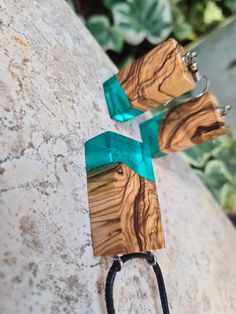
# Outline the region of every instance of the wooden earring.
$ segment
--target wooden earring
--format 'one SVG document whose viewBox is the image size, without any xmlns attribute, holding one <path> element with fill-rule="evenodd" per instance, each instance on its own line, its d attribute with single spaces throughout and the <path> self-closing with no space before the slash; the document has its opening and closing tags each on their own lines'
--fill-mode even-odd
<svg viewBox="0 0 236 314">
<path fill-rule="evenodd" d="M 206 92 L 201 96 L 186 102 L 169 110 L 166 113 L 162 112 L 153 118 L 143 122 L 140 126 L 143 142 L 149 146 L 152 157 L 160 157 L 166 154 L 183 150 L 225 134 L 226 132 L 224 117 L 229 109 L 229 106 L 219 108 L 217 99 L 210 93 Z"/>
<path fill-rule="evenodd" d="M 157 108 L 166 103 L 195 88 L 195 84 L 199 77 L 198 72 L 198 67 L 195 59 L 197 54 L 193 52 L 185 52 L 184 48 L 173 39 L 168 39 L 160 44 L 145 55 L 123 69 L 104 83 L 104 89 L 106 100 L 111 118 L 123 122 L 135 117 L 150 109 Z"/>
</svg>

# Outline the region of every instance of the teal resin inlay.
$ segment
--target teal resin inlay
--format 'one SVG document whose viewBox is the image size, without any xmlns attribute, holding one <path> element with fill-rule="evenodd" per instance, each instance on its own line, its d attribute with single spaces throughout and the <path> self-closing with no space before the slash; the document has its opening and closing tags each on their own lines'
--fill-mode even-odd
<svg viewBox="0 0 236 314">
<path fill-rule="evenodd" d="M 161 156 L 167 155 L 164 153 L 160 151 L 158 140 L 158 133 L 160 124 L 164 116 L 164 115 L 163 111 L 161 113 L 151 119 L 148 120 L 140 124 L 141 135 L 143 140 L 144 144 L 148 145 L 152 156 L 154 158 L 163 157 Z"/>
<path fill-rule="evenodd" d="M 112 119 L 122 122 L 132 119 L 138 116 L 143 113 L 142 111 L 135 109 L 132 108 L 130 104 L 129 100 L 115 75 L 114 75 L 103 84 L 104 91 L 109 113 Z"/>
<path fill-rule="evenodd" d="M 134 171 L 141 176 L 149 180 L 150 181 L 155 182 L 155 180 L 150 152 L 148 146 L 144 145 L 144 144 L 132 139 L 116 133 L 109 131 L 96 136 L 89 140 L 85 144 L 86 166 L 87 173 L 88 172 L 94 169 L 108 164 L 120 162 L 125 164 Z"/>
</svg>

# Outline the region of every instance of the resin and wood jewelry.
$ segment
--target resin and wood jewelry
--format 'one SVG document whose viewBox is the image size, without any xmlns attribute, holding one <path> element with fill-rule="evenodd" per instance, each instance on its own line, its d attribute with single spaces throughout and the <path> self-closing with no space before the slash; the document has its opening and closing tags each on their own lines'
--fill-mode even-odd
<svg viewBox="0 0 236 314">
<path fill-rule="evenodd" d="M 94 255 L 112 255 L 160 249 L 164 247 L 164 239 L 160 211 L 152 165 L 151 157 L 148 148 L 141 143 L 121 135 L 111 132 L 106 132 L 93 138 L 85 143 L 88 192 L 93 247 Z"/>
<path fill-rule="evenodd" d="M 144 122 L 140 125 L 143 142 L 149 146 L 153 158 L 154 157 L 159 157 L 166 154 L 183 150 L 225 134 L 226 130 L 224 120 L 224 115 L 227 111 L 223 108 L 219 108 L 216 98 L 211 93 L 204 93 L 203 95 L 190 101 L 184 103 L 169 110 L 168 112 L 159 114 L 153 118 Z"/>
<path fill-rule="evenodd" d="M 196 53 L 192 52 L 185 53 L 184 48 L 173 39 L 169 39 L 160 44 L 145 55 L 123 69 L 104 83 L 104 91 L 109 111 L 111 118 L 120 121 L 125 121 L 133 118 L 150 109 L 158 107 L 183 94 L 195 88 L 195 83 L 198 78 L 197 74 L 198 69 L 195 60 Z"/>
</svg>

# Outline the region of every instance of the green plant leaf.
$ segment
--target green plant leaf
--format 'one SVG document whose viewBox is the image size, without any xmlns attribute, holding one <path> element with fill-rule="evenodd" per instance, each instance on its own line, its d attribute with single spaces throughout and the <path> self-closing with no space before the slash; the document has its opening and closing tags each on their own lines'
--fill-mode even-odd
<svg viewBox="0 0 236 314">
<path fill-rule="evenodd" d="M 146 38 L 150 43 L 155 44 L 159 43 L 167 37 L 170 33 L 172 29 L 171 23 L 172 19 L 169 2 L 165 0 L 129 0 L 128 2 L 115 4 L 112 8 L 112 11 L 115 24 L 120 26 L 124 37 L 127 43 L 134 45 L 138 45 Z"/>
<path fill-rule="evenodd" d="M 231 12 L 235 12 L 236 10 L 236 1 L 234 0 L 224 0 L 224 4 Z"/>
<path fill-rule="evenodd" d="M 217 163 L 219 162 L 214 160 L 208 162 L 206 167 L 206 171 L 201 173 L 201 178 L 204 183 L 213 195 L 218 202 L 220 203 L 220 192 L 222 188 L 223 185 L 228 182 L 227 178 L 226 177 L 223 173 L 224 170 L 225 172 L 224 164 L 220 163 Z"/>
<path fill-rule="evenodd" d="M 184 151 L 182 153 L 183 158 L 192 166 L 196 168 L 204 168 L 208 160 L 213 156 L 214 150 L 218 147 L 220 142 L 219 140 L 214 140 L 216 141 L 209 141 L 199 145 L 194 146 L 194 147 Z"/>
<path fill-rule="evenodd" d="M 234 182 L 236 183 L 236 140 L 228 139 L 226 138 L 224 142 L 217 148 L 213 151 L 213 156 L 219 160 L 220 160 L 226 164 L 228 171 L 234 178 L 233 181 Z"/>
<path fill-rule="evenodd" d="M 225 183 L 220 192 L 220 203 L 222 207 L 228 210 L 236 209 L 236 186 L 234 186 L 228 183 Z"/>
<path fill-rule="evenodd" d="M 115 4 L 119 3 L 126 2 L 126 0 L 103 0 L 103 3 L 106 8 L 111 9 Z"/>
<path fill-rule="evenodd" d="M 134 60 L 135 58 L 133 54 L 129 54 L 131 55 L 127 55 L 122 61 L 119 65 L 119 69 L 123 69 L 124 68 L 129 64 L 131 64 Z"/>
<path fill-rule="evenodd" d="M 193 29 L 198 32 L 202 32 L 206 30 L 206 26 L 204 22 L 204 21 L 205 1 L 198 1 L 194 2 L 190 9 L 187 19 L 188 23 L 192 25 Z"/>
<path fill-rule="evenodd" d="M 225 163 L 221 160 L 212 160 L 208 162 L 205 168 L 205 175 L 212 179 L 212 184 L 216 186 L 217 185 L 221 185 L 228 181 L 230 181 L 234 178 L 233 177 L 230 172 L 229 172 Z"/>
<path fill-rule="evenodd" d="M 191 25 L 185 21 L 185 17 L 182 11 L 177 6 L 173 6 L 172 8 L 173 24 L 173 33 L 176 38 L 181 41 L 182 40 L 193 40 L 196 38 L 196 34 L 195 34 Z"/>
<path fill-rule="evenodd" d="M 224 137 L 198 145 L 182 153 L 186 161 L 192 166 L 199 168 L 194 170 L 221 206 L 226 210 L 236 209 L 236 140 L 234 140 L 228 136 L 224 136 Z"/>
<path fill-rule="evenodd" d="M 216 22 L 221 22 L 224 18 L 221 8 L 214 2 L 212 1 L 208 1 L 204 12 L 204 20 L 205 24 L 209 25 Z"/>
<path fill-rule="evenodd" d="M 123 37 L 121 31 L 118 26 L 111 26 L 108 17 L 103 15 L 94 15 L 87 20 L 86 25 L 89 30 L 103 48 L 105 50 L 112 50 L 116 52 L 121 52 L 123 48 L 123 44 L 124 42 Z"/>
</svg>

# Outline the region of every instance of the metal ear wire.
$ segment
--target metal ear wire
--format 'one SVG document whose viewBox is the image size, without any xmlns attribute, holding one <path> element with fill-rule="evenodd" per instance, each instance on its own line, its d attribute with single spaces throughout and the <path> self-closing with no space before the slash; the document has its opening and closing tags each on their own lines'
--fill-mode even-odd
<svg viewBox="0 0 236 314">
<path fill-rule="evenodd" d="M 199 77 L 198 81 L 201 81 L 199 80 L 204 79 L 205 81 L 205 85 L 202 91 L 198 95 L 193 97 L 193 99 L 195 99 L 201 97 L 208 89 L 210 82 L 207 76 L 204 75 L 202 76 L 199 75 Z"/>
<path fill-rule="evenodd" d="M 215 110 L 223 117 L 225 117 L 229 111 L 230 109 L 231 111 L 231 106 L 229 105 L 225 105 L 227 106 L 219 107 Z"/>
<path fill-rule="evenodd" d="M 197 53 L 194 51 L 189 51 L 182 55 L 182 59 L 186 64 L 188 68 L 191 72 L 195 81 L 198 82 L 203 79 L 205 80 L 205 85 L 202 91 L 196 96 L 181 99 L 181 97 L 177 98 L 177 99 L 182 101 L 184 102 L 193 101 L 196 99 L 197 99 L 203 95 L 208 89 L 209 85 L 209 81 L 207 76 L 203 75 L 203 76 L 199 73 L 198 69 L 198 65 L 196 61 Z M 167 102 L 163 104 L 163 107 L 166 107 L 167 105 L 173 101 L 174 100 L 168 100 Z"/>
<path fill-rule="evenodd" d="M 198 73 L 199 77 L 198 81 L 201 81 L 199 80 L 204 79 L 205 81 L 205 85 L 202 90 L 198 95 L 189 97 L 187 98 L 182 98 L 180 97 L 176 99 L 179 100 L 183 102 L 186 102 L 193 101 L 201 97 L 208 89 L 210 82 L 207 76 L 204 75 L 202 76 L 199 74 Z M 166 107 L 169 103 L 173 101 L 174 100 L 169 100 L 162 106 Z"/>
<path fill-rule="evenodd" d="M 199 77 L 198 81 L 201 81 L 199 80 L 204 79 L 205 81 L 205 85 L 201 92 L 198 95 L 194 96 L 191 97 L 183 101 L 186 102 L 193 101 L 201 97 L 208 89 L 210 82 L 207 76 L 203 75 L 204 76 L 199 75 Z"/>
<path fill-rule="evenodd" d="M 182 57 L 183 61 L 187 64 L 188 68 L 191 72 L 195 81 L 198 82 L 203 79 L 205 80 L 205 85 L 202 90 L 198 95 L 192 97 L 180 99 L 182 98 L 180 97 L 176 99 L 183 101 L 184 102 L 193 101 L 199 98 L 208 90 L 209 84 L 210 83 L 208 77 L 204 75 L 201 75 L 198 70 L 198 65 L 196 61 L 197 53 L 194 51 L 189 51 L 182 55 Z M 168 100 L 163 106 L 165 107 L 173 100 Z"/>
</svg>

